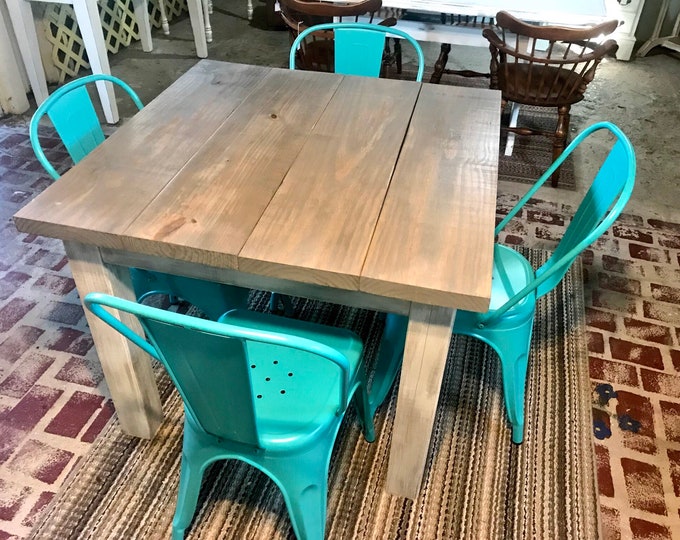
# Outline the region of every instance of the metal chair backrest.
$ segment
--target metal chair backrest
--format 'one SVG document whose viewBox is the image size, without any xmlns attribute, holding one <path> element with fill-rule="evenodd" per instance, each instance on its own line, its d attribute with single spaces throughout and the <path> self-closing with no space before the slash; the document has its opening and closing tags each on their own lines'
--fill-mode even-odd
<svg viewBox="0 0 680 540">
<path fill-rule="evenodd" d="M 424 55 L 418 42 L 405 32 L 398 29 L 376 25 L 360 23 L 328 23 L 309 27 L 298 35 L 291 47 L 289 58 L 289 69 L 296 69 L 296 52 L 301 43 L 306 37 L 314 32 L 329 30 L 334 31 L 335 72 L 340 74 L 373 77 L 379 77 L 381 67 L 386 36 L 401 38 L 409 42 L 416 52 L 419 64 L 416 81 L 422 81 L 424 69 Z"/>
<path fill-rule="evenodd" d="M 93 104 L 86 87 L 87 84 L 103 81 L 112 82 L 127 92 L 139 110 L 143 109 L 143 104 L 137 95 L 128 84 L 114 76 L 103 74 L 94 74 L 77 79 L 66 84 L 59 88 L 46 99 L 38 108 L 31 119 L 29 133 L 32 146 L 37 158 L 53 179 L 58 179 L 60 175 L 46 157 L 39 140 L 38 129 L 40 121 L 44 115 L 48 116 L 66 148 L 74 163 L 78 163 L 95 148 L 104 141 L 105 137 Z"/>
<path fill-rule="evenodd" d="M 599 169 L 591 185 L 553 254 L 535 273 L 536 279 L 530 283 L 490 316 L 486 321 L 498 318 L 533 291 L 538 298 L 550 292 L 562 279 L 570 266 L 581 253 L 607 230 L 621 213 L 631 196 L 636 174 L 636 160 L 634 150 L 628 138 L 617 126 L 609 122 L 602 122 L 591 125 L 581 132 L 570 144 L 560 156 L 499 224 L 495 231 L 496 236 L 561 164 L 574 150 L 596 131 L 605 130 L 611 132 L 615 139 L 613 145 Z"/>
<path fill-rule="evenodd" d="M 338 410 L 346 410 L 349 400 L 349 365 L 345 356 L 327 345 L 297 336 L 263 330 L 257 328 L 212 321 L 156 308 L 101 293 L 90 293 L 83 299 L 87 307 L 98 317 L 162 363 L 183 399 L 187 413 L 201 429 L 213 436 L 254 447 L 263 447 L 258 431 L 255 401 L 263 396 L 254 395 L 251 375 L 259 361 L 271 363 L 283 349 L 295 349 L 299 354 L 312 356 L 311 365 L 325 359 L 337 365 L 342 373 Z M 138 319 L 146 336 L 146 340 L 105 308 L 131 313 Z M 313 393 L 317 390 L 309 387 L 308 392 Z"/>
</svg>

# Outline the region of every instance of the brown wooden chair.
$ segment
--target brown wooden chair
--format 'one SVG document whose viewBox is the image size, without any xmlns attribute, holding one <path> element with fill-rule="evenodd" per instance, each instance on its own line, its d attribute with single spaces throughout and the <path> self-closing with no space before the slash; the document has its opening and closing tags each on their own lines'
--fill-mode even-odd
<svg viewBox="0 0 680 540">
<path fill-rule="evenodd" d="M 291 44 L 303 30 L 311 26 L 319 24 L 333 22 L 336 16 L 340 22 L 358 22 L 361 16 L 368 15 L 369 22 L 373 22 L 374 14 L 381 9 L 382 0 L 364 0 L 356 3 L 344 4 L 314 0 L 280 0 L 281 17 L 290 30 Z M 333 30 L 315 32 L 311 35 L 311 39 L 305 39 L 297 53 L 296 66 L 301 69 L 332 72 L 334 64 L 334 53 Z M 401 73 L 401 50 L 399 39 L 394 39 L 394 52 L 389 49 L 389 44 L 387 40 L 384 62 L 389 63 L 393 61 L 397 63 L 397 72 Z M 394 26 L 397 22 L 395 18 L 388 18 L 378 23 L 384 26 Z"/>
<path fill-rule="evenodd" d="M 541 131 L 525 127 L 515 126 L 502 127 L 508 131 L 523 135 L 541 135 L 553 138 L 553 160 L 560 156 L 566 145 L 569 129 L 571 105 L 582 100 L 588 84 L 593 80 L 597 66 L 606 55 L 613 55 L 619 47 L 613 39 L 599 44 L 598 39 L 613 32 L 619 23 L 615 20 L 588 27 L 572 28 L 553 26 L 537 26 L 520 21 L 507 12 L 501 11 L 496 15 L 496 29 L 484 29 L 483 36 L 489 41 L 491 54 L 490 71 L 491 75 L 490 88 L 501 90 L 503 107 L 509 102 L 526 105 L 558 108 L 558 117 L 555 132 Z M 552 176 L 552 186 L 557 187 L 559 178 L 559 168 Z"/>
</svg>

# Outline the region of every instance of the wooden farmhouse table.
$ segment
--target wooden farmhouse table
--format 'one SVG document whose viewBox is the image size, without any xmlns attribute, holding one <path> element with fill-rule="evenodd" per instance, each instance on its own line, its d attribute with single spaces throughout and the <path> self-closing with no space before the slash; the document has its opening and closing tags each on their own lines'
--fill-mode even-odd
<svg viewBox="0 0 680 540">
<path fill-rule="evenodd" d="M 62 239 L 81 298 L 93 290 L 134 299 L 127 268 L 132 266 L 356 306 L 407 316 L 408 323 L 386 490 L 415 499 L 422 479 L 456 308 L 486 312 L 490 300 L 499 145 L 500 93 L 496 91 L 289 70 L 202 60 L 115 132 L 108 140 L 13 216 L 20 231 Z M 86 310 L 94 342 L 122 428 L 134 436 L 152 438 L 162 420 L 161 405 L 148 357 Z"/>
</svg>

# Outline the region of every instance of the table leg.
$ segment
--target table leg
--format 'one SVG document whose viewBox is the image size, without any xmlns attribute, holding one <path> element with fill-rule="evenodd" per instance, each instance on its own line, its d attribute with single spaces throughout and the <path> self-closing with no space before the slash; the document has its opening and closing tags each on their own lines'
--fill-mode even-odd
<svg viewBox="0 0 680 540">
<path fill-rule="evenodd" d="M 7 0 L 7 6 L 13 28 L 29 80 L 30 85 L 37 103 L 41 104 L 47 97 L 48 93 L 45 74 L 41 58 L 36 30 L 30 3 L 24 0 Z"/>
<path fill-rule="evenodd" d="M 417 304 L 412 304 L 410 312 L 398 395 L 396 415 L 393 429 L 386 488 L 392 494 L 413 499 L 417 498 L 424 471 L 447 356 L 450 344 L 453 324 L 455 317 L 455 309 Z"/>
<path fill-rule="evenodd" d="M 128 340 L 85 309 L 85 313 L 92 335 L 97 352 L 122 430 L 131 435 L 144 438 L 152 438 L 162 422 L 163 414 L 150 360 L 147 354 L 132 344 Z M 108 266 L 103 262 L 98 247 L 65 241 L 64 244 L 73 276 L 81 299 L 90 292 L 102 292 L 134 300 L 128 269 L 123 267 Z M 141 333 L 141 327 L 136 319 L 128 314 L 124 314 L 121 320 Z"/>
<path fill-rule="evenodd" d="M 102 27 L 96 0 L 73 0 L 73 7 L 92 71 L 95 74 L 111 74 Z M 117 123 L 119 119 L 113 84 L 109 82 L 99 81 L 96 83 L 106 121 L 112 124 Z"/>
</svg>

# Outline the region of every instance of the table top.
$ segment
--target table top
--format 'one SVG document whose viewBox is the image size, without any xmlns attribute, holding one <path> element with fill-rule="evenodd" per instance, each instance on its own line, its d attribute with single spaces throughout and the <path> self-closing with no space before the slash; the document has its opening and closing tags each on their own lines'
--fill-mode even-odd
<svg viewBox="0 0 680 540">
<path fill-rule="evenodd" d="M 114 249 L 342 289 L 354 290 L 421 303 L 481 311 L 487 310 L 491 286 L 499 141 L 500 95 L 497 91 L 279 69 L 203 60 L 193 67 L 76 166 L 17 213 L 14 222 L 21 231 Z"/>
</svg>

